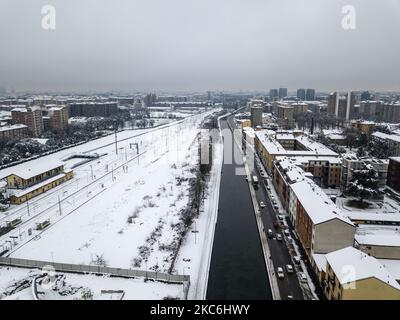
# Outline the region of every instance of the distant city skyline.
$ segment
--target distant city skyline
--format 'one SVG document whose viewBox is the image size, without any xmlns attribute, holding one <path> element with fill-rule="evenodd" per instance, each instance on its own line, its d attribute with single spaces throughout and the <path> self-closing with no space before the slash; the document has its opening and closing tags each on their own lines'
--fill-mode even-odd
<svg viewBox="0 0 400 320">
<path fill-rule="evenodd" d="M 271 88 L 287 87 L 290 93 L 299 88 L 314 88 L 319 92 L 357 90 L 395 91 L 400 88 L 400 45 L 396 40 L 400 27 L 400 3 L 396 0 L 388 0 L 380 3 L 370 0 L 353 0 L 352 5 L 356 8 L 357 26 L 355 30 L 344 30 L 340 24 L 343 17 L 341 9 L 348 2 L 340 0 L 325 2 L 317 0 L 291 1 L 287 0 L 253 1 L 251 6 L 239 0 L 201 1 L 121 0 L 111 1 L 54 1 L 50 4 L 56 8 L 56 30 L 46 31 L 41 28 L 41 9 L 49 1 L 37 0 L 3 0 L 0 4 L 0 39 L 6 44 L 0 54 L 0 86 L 14 87 L 16 91 L 63 91 L 67 92 L 98 91 L 219 91 L 267 91 Z"/>
</svg>

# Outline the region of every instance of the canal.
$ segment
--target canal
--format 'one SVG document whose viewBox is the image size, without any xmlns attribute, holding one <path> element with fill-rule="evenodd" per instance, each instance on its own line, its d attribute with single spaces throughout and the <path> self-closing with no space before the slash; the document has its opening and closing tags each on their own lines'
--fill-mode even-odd
<svg viewBox="0 0 400 320">
<path fill-rule="evenodd" d="M 271 291 L 261 245 L 248 185 L 244 175 L 236 175 L 235 171 L 237 164 L 224 164 L 222 171 L 219 204 L 219 209 L 214 239 L 207 291 L 207 299 L 272 299 Z M 221 120 L 222 129 L 228 128 L 226 120 Z M 235 142 L 233 148 L 238 148 Z"/>
</svg>

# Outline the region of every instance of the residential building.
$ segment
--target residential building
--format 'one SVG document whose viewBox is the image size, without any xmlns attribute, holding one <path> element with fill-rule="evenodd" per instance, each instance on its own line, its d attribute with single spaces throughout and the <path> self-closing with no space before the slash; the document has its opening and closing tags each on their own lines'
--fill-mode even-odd
<svg viewBox="0 0 400 320">
<path fill-rule="evenodd" d="M 295 228 L 300 241 L 309 258 L 315 253 L 327 253 L 349 246 L 353 245 L 355 229 L 355 225 L 346 217 L 342 213 L 331 200 L 315 183 L 308 179 L 291 184 L 291 188 L 297 200 L 296 207 Z"/>
<path fill-rule="evenodd" d="M 359 114 L 362 119 L 369 120 L 378 120 L 380 117 L 381 107 L 381 103 L 378 101 L 373 101 L 367 100 L 365 101 L 361 101 L 360 103 L 360 107 Z"/>
<path fill-rule="evenodd" d="M 373 141 L 377 141 L 375 142 L 380 143 L 386 142 L 388 143 L 389 151 L 389 155 L 395 157 L 400 156 L 400 135 L 388 134 L 383 133 L 378 131 L 373 133 L 372 133 L 371 137 Z"/>
<path fill-rule="evenodd" d="M 306 113 L 308 110 L 308 104 L 303 102 L 295 102 L 297 103 L 292 103 L 291 105 L 293 108 L 293 114 L 294 116 L 301 113 Z"/>
<path fill-rule="evenodd" d="M 309 101 L 314 101 L 315 99 L 316 94 L 315 89 L 307 89 L 306 94 L 306 100 Z"/>
<path fill-rule="evenodd" d="M 382 264 L 376 259 L 350 246 L 349 247 L 326 254 L 326 265 L 325 278 L 323 283 L 323 287 L 325 295 L 328 300 L 400 300 L 400 286 L 395 279 Z"/>
<path fill-rule="evenodd" d="M 279 88 L 278 94 L 280 99 L 282 99 L 288 96 L 288 89 L 286 88 L 280 87 L 282 88 Z"/>
<path fill-rule="evenodd" d="M 345 155 L 342 160 L 342 164 L 340 182 L 341 189 L 344 190 L 347 188 L 348 184 L 352 179 L 354 170 L 360 170 L 364 165 L 369 164 L 375 169 L 378 175 L 378 184 L 379 188 L 385 188 L 388 173 L 388 169 L 389 161 L 382 159 L 373 159 L 375 158 L 367 159 L 361 159 L 353 155 Z"/>
<path fill-rule="evenodd" d="M 49 127 L 53 130 L 66 130 L 68 127 L 68 121 L 69 115 L 68 108 L 64 106 L 59 106 L 61 107 L 52 107 L 48 109 L 49 119 Z"/>
<path fill-rule="evenodd" d="M 85 102 L 69 103 L 69 117 L 93 117 L 97 116 L 108 117 L 118 113 L 118 102 L 96 102 L 90 101 L 92 102 Z"/>
<path fill-rule="evenodd" d="M 22 124 L 17 124 L 13 125 L 9 125 L 1 127 L 0 128 L 0 141 L 7 141 L 18 140 L 29 137 L 28 136 L 28 128 L 26 125 Z"/>
<path fill-rule="evenodd" d="M 34 107 L 20 108 L 16 108 L 11 111 L 12 119 L 12 124 L 23 124 L 27 125 L 30 135 L 37 137 L 41 135 L 44 130 L 44 127 L 41 108 L 38 106 L 32 106 Z"/>
<path fill-rule="evenodd" d="M 389 160 L 388 170 L 387 177 L 387 186 L 395 190 L 395 191 L 400 192 L 400 157 L 390 157 Z"/>
<path fill-rule="evenodd" d="M 338 118 L 348 120 L 352 119 L 357 117 L 357 113 L 355 111 L 355 106 L 357 102 L 357 96 L 355 92 L 348 92 L 346 95 L 342 96 L 337 92 L 334 92 L 329 95 L 328 100 L 328 114 L 334 115 Z"/>
<path fill-rule="evenodd" d="M 377 117 L 379 121 L 381 121 L 391 123 L 400 123 L 400 101 L 396 101 L 396 102 L 385 103 L 381 103 L 380 106 L 379 116 Z"/>
<path fill-rule="evenodd" d="M 351 122 L 351 126 L 354 128 L 358 129 L 361 133 L 365 134 L 369 138 L 371 134 L 372 134 L 375 127 L 375 122 L 371 121 L 354 120 Z"/>
<path fill-rule="evenodd" d="M 297 92 L 297 98 L 303 101 L 306 100 L 306 90 L 302 88 L 300 89 L 298 89 Z"/>
<path fill-rule="evenodd" d="M 294 107 L 289 105 L 283 104 L 279 104 L 277 107 L 277 122 L 279 126 L 285 129 L 290 129 L 294 128 Z"/>
<path fill-rule="evenodd" d="M 255 106 L 250 108 L 251 116 L 251 126 L 254 128 L 258 126 L 262 126 L 262 117 L 263 109 L 264 108 Z"/>
<path fill-rule="evenodd" d="M 255 132 L 255 146 L 258 153 L 268 172 L 272 174 L 273 162 L 278 156 L 297 157 L 320 157 L 325 159 L 330 158 L 334 161 L 334 159 L 338 159 L 339 155 L 322 144 L 315 141 L 304 135 L 302 131 L 289 131 L 283 132 L 279 131 L 277 132 L 270 130 L 259 130 Z"/>
<path fill-rule="evenodd" d="M 275 100 L 274 99 L 280 96 L 279 95 L 278 89 L 270 89 L 270 91 L 269 96 L 271 100 Z"/>
</svg>

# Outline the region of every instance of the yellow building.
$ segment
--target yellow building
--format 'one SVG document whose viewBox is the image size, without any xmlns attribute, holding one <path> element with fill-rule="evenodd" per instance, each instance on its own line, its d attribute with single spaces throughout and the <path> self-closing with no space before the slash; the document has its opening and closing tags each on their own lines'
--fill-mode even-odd
<svg viewBox="0 0 400 320">
<path fill-rule="evenodd" d="M 242 119 L 238 120 L 235 121 L 238 121 L 240 125 L 242 130 L 247 127 L 251 127 L 251 120 L 249 119 Z"/>
<path fill-rule="evenodd" d="M 364 134 L 368 136 L 370 136 L 372 133 L 375 127 L 375 123 L 371 121 L 363 121 L 357 120 L 359 121 L 354 121 L 351 123 L 352 127 L 357 129 Z"/>
<path fill-rule="evenodd" d="M 343 249 L 332 252 L 325 255 L 326 261 L 326 269 L 322 285 L 327 299 L 332 300 L 400 300 L 400 285 L 382 264 L 376 259 L 352 247 L 348 247 Z"/>
<path fill-rule="evenodd" d="M 59 162 L 50 166 L 45 162 L 38 159 L 33 162 L 25 163 L 16 167 L 12 173 L 7 174 L 4 178 L 6 182 L 11 203 L 16 204 L 20 204 L 37 196 L 63 183 L 64 182 L 73 178 L 73 172 L 70 168 L 65 170 L 63 164 Z"/>
</svg>

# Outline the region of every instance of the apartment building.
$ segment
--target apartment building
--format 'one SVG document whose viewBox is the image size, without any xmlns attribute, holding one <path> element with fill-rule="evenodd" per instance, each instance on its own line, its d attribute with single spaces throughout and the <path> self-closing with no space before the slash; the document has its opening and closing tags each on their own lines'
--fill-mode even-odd
<svg viewBox="0 0 400 320">
<path fill-rule="evenodd" d="M 350 246 L 330 253 L 325 255 L 326 263 L 325 276 L 322 283 L 325 295 L 328 300 L 400 300 L 400 286 L 395 279 L 382 264 L 380 261 Z"/>
<path fill-rule="evenodd" d="M 387 134 L 380 132 L 373 132 L 371 136 L 372 140 L 378 142 L 376 143 L 387 142 L 389 146 L 389 155 L 395 157 L 400 156 L 400 135 L 388 134 Z"/>
<path fill-rule="evenodd" d="M 28 128 L 26 125 L 22 124 L 14 124 L 16 125 L 11 125 L 0 127 L 0 141 L 21 140 L 19 139 L 27 138 L 28 136 Z"/>
<path fill-rule="evenodd" d="M 310 259 L 313 253 L 325 254 L 348 246 L 352 246 L 354 241 L 355 225 L 346 217 L 341 212 L 327 195 L 311 180 L 307 178 L 295 183 L 290 186 L 297 200 L 295 203 L 295 228 L 302 245 Z"/>
<path fill-rule="evenodd" d="M 388 171 L 387 178 L 387 185 L 391 188 L 398 192 L 400 192 L 400 157 L 392 157 L 390 158 L 389 159 Z"/>
<path fill-rule="evenodd" d="M 69 115 L 68 108 L 65 106 L 61 106 L 59 107 L 52 107 L 48 109 L 49 121 L 49 125 L 50 129 L 55 130 L 66 130 L 68 127 L 68 121 Z"/>
<path fill-rule="evenodd" d="M 43 121 L 41 108 L 38 106 L 32 106 L 34 107 L 20 108 L 16 108 L 11 110 L 12 122 L 14 124 L 23 124 L 27 126 L 30 135 L 36 137 L 40 136 L 44 130 L 44 126 Z"/>
<path fill-rule="evenodd" d="M 381 159 L 361 159 L 353 155 L 345 155 L 342 160 L 341 168 L 340 185 L 341 189 L 345 190 L 352 178 L 354 170 L 358 170 L 362 168 L 366 164 L 370 164 L 377 171 L 378 175 L 378 181 L 379 188 L 385 187 L 387 179 L 389 161 Z"/>
<path fill-rule="evenodd" d="M 311 161 L 316 161 L 317 158 L 321 160 L 328 161 L 333 164 L 339 157 L 339 155 L 325 146 L 309 138 L 301 131 L 293 131 L 277 132 L 270 130 L 259 130 L 255 132 L 255 146 L 258 153 L 268 172 L 272 175 L 273 165 L 273 161 L 280 156 L 285 156 L 295 158 L 302 157 L 311 159 Z M 308 165 L 311 171 L 315 167 L 312 163 Z M 334 171 L 332 171 L 333 177 L 334 177 Z"/>
<path fill-rule="evenodd" d="M 79 117 L 77 116 L 86 117 L 90 117 L 99 116 L 108 117 L 118 112 L 118 102 L 96 102 L 90 101 L 92 102 L 85 102 L 69 103 L 69 113 L 70 117 Z"/>
</svg>

